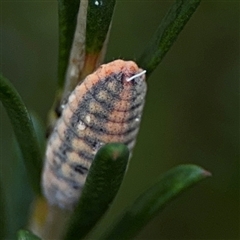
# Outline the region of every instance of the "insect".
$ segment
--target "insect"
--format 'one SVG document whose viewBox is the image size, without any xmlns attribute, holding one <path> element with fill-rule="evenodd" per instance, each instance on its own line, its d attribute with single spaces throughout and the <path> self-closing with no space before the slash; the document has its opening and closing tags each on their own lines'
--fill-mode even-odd
<svg viewBox="0 0 240 240">
<path fill-rule="evenodd" d="M 51 205 L 57 205 L 62 208 L 71 209 L 75 206 L 79 198 L 91 164 L 98 149 L 103 145 L 110 142 L 120 142 L 126 144 L 131 152 L 133 148 L 139 128 L 147 88 L 145 78 L 145 71 L 141 69 L 132 61 L 115 60 L 107 64 L 103 64 L 93 73 L 87 76 L 82 83 L 76 86 L 75 90 L 71 93 L 60 117 L 49 139 L 46 150 L 46 155 L 42 179 L 43 191 L 45 196 Z"/>
</svg>

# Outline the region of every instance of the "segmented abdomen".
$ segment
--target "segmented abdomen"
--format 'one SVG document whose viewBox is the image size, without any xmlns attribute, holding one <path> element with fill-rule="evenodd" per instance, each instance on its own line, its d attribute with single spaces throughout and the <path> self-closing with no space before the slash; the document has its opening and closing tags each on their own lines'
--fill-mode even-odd
<svg viewBox="0 0 240 240">
<path fill-rule="evenodd" d="M 146 89 L 145 75 L 138 76 L 128 81 L 129 78 L 141 72 L 141 71 L 133 61 L 114 60 L 116 61 L 100 66 L 97 71 L 90 75 L 79 85 L 75 89 L 68 98 L 68 101 L 63 110 L 62 115 L 58 121 L 49 139 L 46 151 L 46 157 L 43 175 L 43 187 L 44 193 L 50 204 L 57 205 L 63 208 L 73 208 L 78 200 L 88 172 L 94 157 L 98 149 L 106 143 L 113 142 L 120 142 L 126 144 L 131 152 L 135 143 L 136 137 L 138 131 L 145 99 Z"/>
</svg>

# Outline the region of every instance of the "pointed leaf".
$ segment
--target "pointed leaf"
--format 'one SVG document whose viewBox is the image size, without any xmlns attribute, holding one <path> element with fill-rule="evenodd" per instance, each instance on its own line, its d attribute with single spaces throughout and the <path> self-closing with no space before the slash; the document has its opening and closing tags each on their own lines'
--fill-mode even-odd
<svg viewBox="0 0 240 240">
<path fill-rule="evenodd" d="M 10 119 L 19 145 L 24 158 L 24 162 L 26 167 L 29 180 L 33 188 L 37 194 L 41 193 L 40 183 L 42 162 L 42 158 L 40 148 L 37 141 L 37 137 L 33 127 L 32 121 L 30 116 L 21 98 L 15 89 L 12 85 L 7 79 L 0 75 L 0 99 L 2 102 Z"/>
<path fill-rule="evenodd" d="M 148 77 L 155 69 L 162 60 L 165 55 L 169 50 L 183 28 L 197 8 L 201 0 L 176 0 L 162 21 L 160 25 L 147 46 L 144 50 L 140 57 L 137 61 L 138 65 L 142 67 L 143 69 L 147 70 Z"/>
<path fill-rule="evenodd" d="M 19 237 L 16 239 L 21 240 L 41 240 L 41 238 L 40 238 L 27 230 L 19 230 L 17 236 Z"/>
<path fill-rule="evenodd" d="M 124 145 L 119 143 L 111 143 L 107 144 L 100 149 L 96 155 L 90 170 L 79 202 L 70 221 L 69 227 L 66 235 L 64 239 L 69 240 L 82 239 L 91 229 L 106 211 L 113 200 L 118 191 L 123 179 L 126 168 L 128 162 L 129 154 L 128 148 Z"/>
<path fill-rule="evenodd" d="M 210 173 L 199 167 L 194 165 L 180 165 L 171 170 L 165 174 L 163 176 L 159 181 L 138 197 L 136 201 L 129 207 L 126 210 L 122 215 L 115 223 L 112 227 L 107 230 L 100 238 L 105 240 L 107 239 L 111 240 L 118 239 L 130 239 L 140 231 L 153 217 L 157 215 L 162 208 L 170 201 L 182 192 L 191 186 L 210 175 Z"/>
</svg>

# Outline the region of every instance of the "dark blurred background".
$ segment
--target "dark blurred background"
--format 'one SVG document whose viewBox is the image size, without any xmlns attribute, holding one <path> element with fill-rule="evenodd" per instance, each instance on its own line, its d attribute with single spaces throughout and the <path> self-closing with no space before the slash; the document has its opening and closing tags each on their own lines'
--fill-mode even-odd
<svg viewBox="0 0 240 240">
<path fill-rule="evenodd" d="M 156 70 L 148 80 L 148 95 L 138 141 L 124 182 L 110 213 L 96 231 L 95 237 L 102 226 L 110 224 L 114 217 L 161 174 L 178 164 L 187 163 L 197 164 L 212 172 L 213 176 L 186 192 L 168 206 L 161 214 L 148 224 L 135 239 L 240 239 L 239 229 L 239 90 L 240 10 L 240 1 L 202 1 L 198 9 L 184 29 L 170 51 Z M 53 101 L 57 75 L 57 1 L 1 1 L 1 19 L 0 56 L 1 72 L 10 79 L 19 92 L 28 108 L 35 112 L 46 122 L 47 113 Z M 110 61 L 117 58 L 136 59 L 142 51 L 173 1 L 137 1 L 118 1 L 116 7 L 106 61 Z M 14 177 L 16 165 L 12 151 L 13 132 L 4 108 L 0 104 L 0 141 L 1 175 L 6 191 L 11 187 L 11 178 Z M 13 211 L 9 213 L 11 221 L 15 220 L 17 213 Z M 10 202 L 18 196 L 7 195 Z M 21 203 L 16 209 L 21 208 Z"/>
</svg>

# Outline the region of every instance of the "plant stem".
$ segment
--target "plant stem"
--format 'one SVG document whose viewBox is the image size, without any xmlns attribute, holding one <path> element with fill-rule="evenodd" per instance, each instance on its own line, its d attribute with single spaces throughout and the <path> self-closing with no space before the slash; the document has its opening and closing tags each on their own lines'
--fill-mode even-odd
<svg viewBox="0 0 240 240">
<path fill-rule="evenodd" d="M 32 214 L 30 218 L 30 222 L 29 229 L 35 234 L 43 239 L 47 240 L 58 239 L 62 239 L 65 229 L 66 225 L 71 214 L 71 212 L 59 208 L 55 206 L 49 206 L 47 202 L 43 197 L 39 197 L 34 201 L 32 209 Z"/>
<path fill-rule="evenodd" d="M 84 65 L 85 53 L 85 48 L 86 28 L 86 24 L 88 1 L 81 1 L 79 10 L 77 18 L 77 23 L 74 37 L 72 47 L 70 54 L 70 57 L 67 71 L 66 76 L 65 84 L 63 93 L 62 100 L 66 98 L 70 92 L 74 89 L 78 82 L 79 74 L 81 71 Z"/>
</svg>

